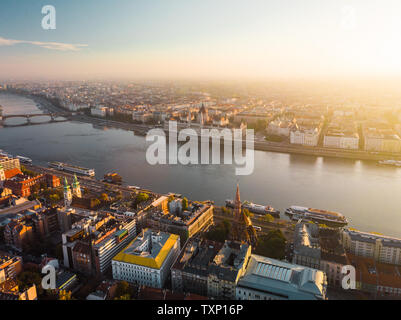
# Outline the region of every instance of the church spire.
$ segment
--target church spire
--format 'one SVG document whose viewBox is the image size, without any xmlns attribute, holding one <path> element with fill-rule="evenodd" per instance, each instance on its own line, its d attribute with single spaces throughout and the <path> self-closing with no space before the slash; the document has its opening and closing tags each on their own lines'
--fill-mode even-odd
<svg viewBox="0 0 401 320">
<path fill-rule="evenodd" d="M 64 183 L 64 189 L 66 190 L 70 188 L 70 185 L 69 187 L 67 179 L 65 176 Z"/>
<path fill-rule="evenodd" d="M 234 217 L 238 220 L 241 214 L 241 204 L 239 188 L 239 184 L 237 184 L 236 194 L 234 204 Z"/>
<path fill-rule="evenodd" d="M 236 202 L 240 202 L 240 197 L 239 184 L 237 183 L 236 195 L 235 200 Z"/>
<path fill-rule="evenodd" d="M 70 186 L 69 187 L 67 179 L 65 176 L 64 183 L 64 205 L 65 207 L 69 207 L 71 205 L 72 201 L 72 194 Z"/>
<path fill-rule="evenodd" d="M 74 195 L 79 198 L 83 197 L 82 196 L 80 185 L 78 180 L 76 174 L 74 174 L 74 181 L 72 187 L 73 191 L 73 195 Z"/>
<path fill-rule="evenodd" d="M 75 187 L 79 185 L 79 184 L 76 174 L 74 174 L 74 178 L 73 187 Z"/>
</svg>

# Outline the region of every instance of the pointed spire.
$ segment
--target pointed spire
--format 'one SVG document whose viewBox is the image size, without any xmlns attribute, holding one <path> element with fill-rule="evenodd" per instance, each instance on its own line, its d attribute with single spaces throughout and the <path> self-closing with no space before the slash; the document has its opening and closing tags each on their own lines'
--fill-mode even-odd
<svg viewBox="0 0 401 320">
<path fill-rule="evenodd" d="M 73 187 L 77 188 L 75 187 L 79 186 L 79 184 L 76 174 L 74 174 L 74 178 Z"/>
<path fill-rule="evenodd" d="M 236 202 L 240 202 L 240 194 L 239 187 L 239 183 L 237 183 L 236 195 L 235 200 Z"/>
<path fill-rule="evenodd" d="M 64 182 L 64 189 L 69 189 L 70 187 L 68 184 L 67 178 L 65 176 L 64 179 L 65 177 Z"/>
</svg>

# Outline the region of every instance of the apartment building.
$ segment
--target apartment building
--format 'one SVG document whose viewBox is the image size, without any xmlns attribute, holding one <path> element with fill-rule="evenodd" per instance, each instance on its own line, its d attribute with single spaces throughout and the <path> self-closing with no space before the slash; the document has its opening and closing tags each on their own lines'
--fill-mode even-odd
<svg viewBox="0 0 401 320">
<path fill-rule="evenodd" d="M 146 222 L 148 227 L 163 231 L 180 235 L 181 240 L 184 241 L 204 229 L 213 224 L 213 217 L 214 205 L 203 203 L 190 202 L 187 208 L 183 208 L 182 203 L 181 205 L 182 199 L 177 199 L 168 206 L 169 198 L 162 196 L 153 202 L 149 209 L 146 212 L 147 220 Z"/>
<path fill-rule="evenodd" d="M 109 214 L 98 215 L 89 213 L 88 215 L 72 225 L 72 229 L 67 231 L 62 234 L 62 243 L 64 262 L 64 266 L 81 272 L 87 274 L 100 275 L 106 272 L 110 268 L 112 258 L 136 236 L 136 220 L 125 217 L 118 219 Z M 76 211 L 73 215 L 77 215 Z"/>
<path fill-rule="evenodd" d="M 0 283 L 1 283 L 9 279 L 16 279 L 17 275 L 22 271 L 22 258 L 18 256 L 13 256 L 9 254 L 4 252 L 0 252 Z"/>
<path fill-rule="evenodd" d="M 5 243 L 18 250 L 21 251 L 23 250 L 25 246 L 32 242 L 34 238 L 34 232 L 33 227 L 27 224 L 23 221 L 13 221 L 6 225 L 4 231 L 4 235 Z"/>
<path fill-rule="evenodd" d="M 239 277 L 244 273 L 251 254 L 251 246 L 239 242 L 227 241 L 223 244 L 218 242 L 198 239 L 191 239 L 186 245 L 177 260 L 172 267 L 171 271 L 172 287 L 174 291 L 196 294 L 210 297 L 218 299 L 235 299 L 235 290 Z"/>
<path fill-rule="evenodd" d="M 127 221 L 119 225 L 119 230 L 118 228 L 109 233 L 105 236 L 93 241 L 92 244 L 94 260 L 95 269 L 97 274 L 101 274 L 111 267 L 113 257 L 117 255 L 136 235 L 136 221 L 132 219 L 127 219 Z"/>
<path fill-rule="evenodd" d="M 350 229 L 344 229 L 342 233 L 342 242 L 347 252 L 348 252 L 356 256 L 371 258 L 378 262 L 389 264 L 401 265 L 401 239 L 396 238 L 373 233 L 364 232 L 349 228 Z"/>
<path fill-rule="evenodd" d="M 0 155 L 0 164 L 3 168 L 5 172 L 6 171 L 17 168 L 16 169 L 20 170 L 21 169 L 20 164 L 20 160 L 17 158 L 10 158 L 6 156 Z"/>
<path fill-rule="evenodd" d="M 295 126 L 290 132 L 290 143 L 293 144 L 297 144 L 307 146 L 317 146 L 319 141 L 320 132 L 320 128 L 314 127 L 305 127 Z"/>
</svg>

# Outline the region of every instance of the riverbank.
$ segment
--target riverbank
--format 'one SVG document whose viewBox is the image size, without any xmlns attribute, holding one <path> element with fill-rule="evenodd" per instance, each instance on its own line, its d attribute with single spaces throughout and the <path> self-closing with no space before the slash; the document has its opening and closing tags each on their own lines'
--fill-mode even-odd
<svg viewBox="0 0 401 320">
<path fill-rule="evenodd" d="M 347 159 L 360 160 L 376 161 L 392 159 L 397 160 L 401 160 L 401 154 L 379 153 L 368 152 L 361 150 L 349 150 L 315 147 L 311 147 L 292 145 L 285 145 L 272 143 L 261 141 L 254 141 L 254 150 L 281 153 L 305 155 L 317 157 L 326 157 Z M 134 124 L 89 116 L 85 115 L 86 116 L 75 116 L 73 120 L 81 122 L 100 124 L 114 128 L 137 132 L 137 134 L 135 135 L 144 136 L 147 131 L 156 128 L 153 126 Z M 44 109 L 53 112 L 64 112 L 67 110 L 54 105 L 52 101 L 44 97 L 30 94 L 26 92 L 16 92 L 4 91 L 4 92 L 23 96 L 31 99 L 38 104 L 38 108 L 42 110 Z"/>
</svg>

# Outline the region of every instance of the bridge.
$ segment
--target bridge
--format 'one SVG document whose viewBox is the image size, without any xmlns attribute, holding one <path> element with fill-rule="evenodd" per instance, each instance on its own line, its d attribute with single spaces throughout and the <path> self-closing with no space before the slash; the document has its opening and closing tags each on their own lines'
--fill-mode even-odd
<svg viewBox="0 0 401 320">
<path fill-rule="evenodd" d="M 57 122 L 63 122 L 68 121 L 71 115 L 71 113 L 39 113 L 35 114 L 19 114 L 1 115 L 0 113 L 0 124 L 4 127 L 11 127 L 20 126 L 33 125 Z M 11 118 L 25 118 L 26 122 L 22 124 L 16 124 L 14 125 L 10 124 L 6 124 L 5 121 Z M 36 123 L 31 121 L 32 118 L 37 117 L 46 117 L 44 116 L 50 117 L 50 121 L 40 122 Z M 56 119 L 60 117 L 62 117 L 65 119 L 60 119 L 58 120 Z"/>
</svg>

